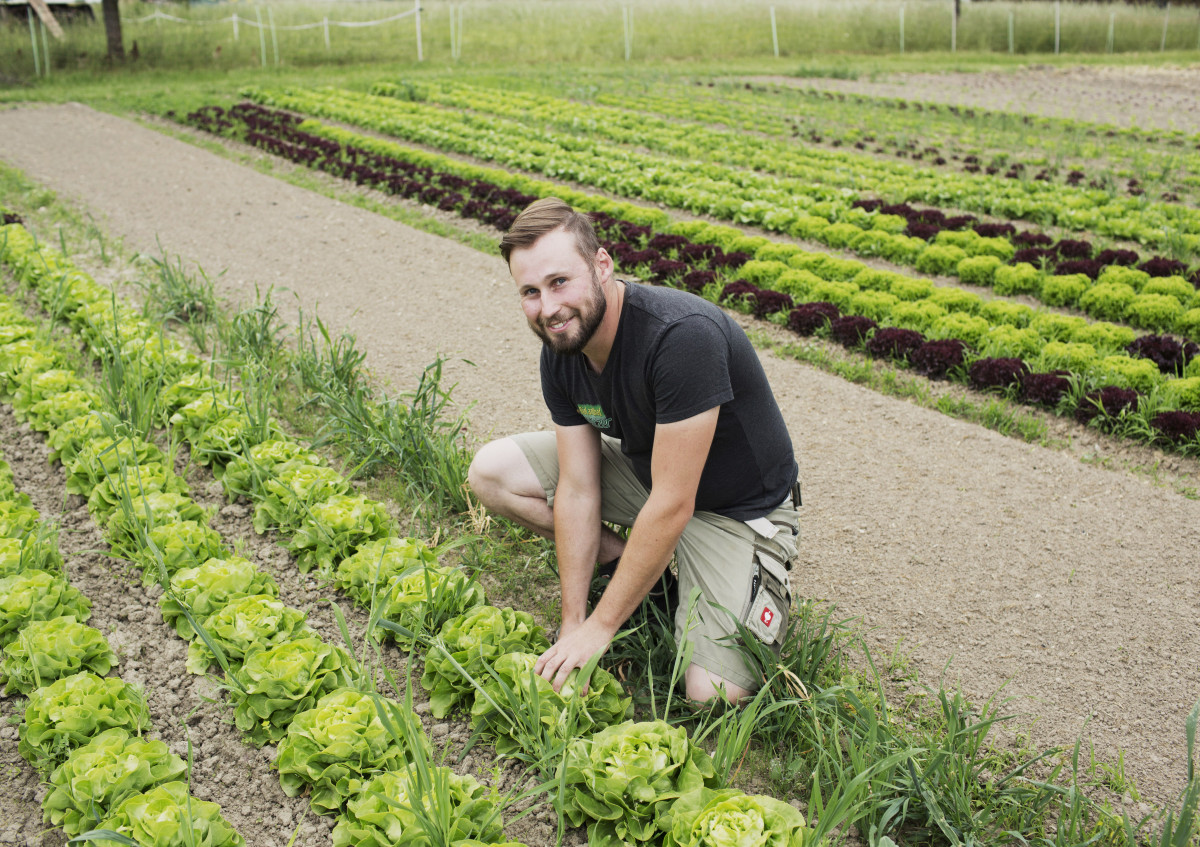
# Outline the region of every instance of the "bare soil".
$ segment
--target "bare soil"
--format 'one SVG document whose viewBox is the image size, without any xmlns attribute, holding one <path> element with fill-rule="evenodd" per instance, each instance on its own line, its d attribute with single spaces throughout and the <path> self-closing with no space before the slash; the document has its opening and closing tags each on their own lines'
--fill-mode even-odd
<svg viewBox="0 0 1200 847">
<path fill-rule="evenodd" d="M 800 87 L 1040 115 L 1144 129 L 1178 129 L 1190 133 L 1200 132 L 1200 67 L 1059 67 L 1033 65 L 1010 71 L 889 74 L 874 80 L 773 77 L 761 79 Z"/>
<path fill-rule="evenodd" d="M 1031 445 L 852 384 L 801 363 L 764 352 L 763 361 L 795 442 L 804 490 L 802 562 L 792 575 L 797 596 L 828 599 L 862 622 L 878 656 L 904 655 L 922 680 L 957 685 L 978 701 L 1000 690 L 1034 745 L 1072 745 L 1081 734 L 1099 758 L 1115 763 L 1119 750 L 1145 801 L 1172 802 L 1186 775 L 1183 719 L 1200 694 L 1200 592 L 1195 577 L 1200 558 L 1200 503 L 1179 495 L 1176 484 L 1196 485 L 1197 463 L 1114 442 L 1063 422 L 1054 430 L 1070 444 L 1062 450 Z M 94 215 L 103 228 L 132 248 L 158 255 L 158 246 L 203 265 L 230 299 L 253 297 L 255 284 L 283 289 L 309 314 L 315 307 L 334 331 L 353 330 L 378 377 L 402 389 L 439 353 L 459 357 L 449 368 L 477 439 L 548 425 L 537 381 L 537 345 L 525 326 L 503 261 L 295 187 L 134 123 L 77 105 L 0 111 L 0 157 Z M 275 800 L 246 793 L 242 802 L 276 813 Z M 173 661 L 168 650 L 147 650 L 144 662 Z M 16 746 L 0 729 L 0 751 Z M 14 829 L 0 821 L 0 844 Z M 1157 465 L 1155 474 L 1129 469 Z"/>
</svg>

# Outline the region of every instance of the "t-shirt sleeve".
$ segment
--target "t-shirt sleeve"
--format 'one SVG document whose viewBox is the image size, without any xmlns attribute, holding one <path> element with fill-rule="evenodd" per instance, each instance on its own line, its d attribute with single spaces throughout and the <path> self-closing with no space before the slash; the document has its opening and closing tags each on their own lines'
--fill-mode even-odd
<svg viewBox="0 0 1200 847">
<path fill-rule="evenodd" d="M 547 349 L 543 347 L 540 363 L 541 386 L 544 400 L 554 423 L 561 426 L 574 426 L 588 423 L 571 401 L 560 378 L 554 374 L 553 360 Z"/>
<path fill-rule="evenodd" d="M 734 397 L 730 375 L 730 344 L 722 329 L 707 316 L 693 315 L 676 322 L 664 333 L 652 360 L 650 374 L 655 398 L 656 423 L 665 424 L 681 421 L 731 401 Z"/>
</svg>

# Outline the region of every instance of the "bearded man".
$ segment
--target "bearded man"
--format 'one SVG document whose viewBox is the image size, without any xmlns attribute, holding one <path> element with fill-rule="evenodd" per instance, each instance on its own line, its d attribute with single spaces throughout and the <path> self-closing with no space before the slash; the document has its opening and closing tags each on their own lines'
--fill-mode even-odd
<svg viewBox="0 0 1200 847">
<path fill-rule="evenodd" d="M 720 695 L 735 703 L 759 688 L 761 680 L 736 643 L 737 622 L 774 649 L 786 628 L 791 596 L 787 571 L 797 552 L 799 490 L 791 440 L 755 350 L 740 327 L 716 306 L 690 293 L 616 280 L 612 258 L 599 242 L 589 219 L 555 197 L 531 203 L 516 219 L 499 246 L 514 279 L 526 320 L 543 344 L 540 367 L 543 394 L 555 431 L 527 433 L 490 442 L 476 453 L 469 472 L 470 485 L 484 506 L 554 541 L 560 574 L 562 622 L 556 642 L 538 659 L 535 669 L 559 691 L 568 674 L 608 647 L 618 631 L 677 559 L 679 603 L 674 620 L 676 642 L 689 641 L 693 651 L 684 679 L 688 698 L 706 702 Z M 589 589 L 596 574 L 612 576 L 589 613 Z M 632 527 L 626 540 L 604 524 Z M 699 601 L 687 603 L 696 588 Z"/>
</svg>

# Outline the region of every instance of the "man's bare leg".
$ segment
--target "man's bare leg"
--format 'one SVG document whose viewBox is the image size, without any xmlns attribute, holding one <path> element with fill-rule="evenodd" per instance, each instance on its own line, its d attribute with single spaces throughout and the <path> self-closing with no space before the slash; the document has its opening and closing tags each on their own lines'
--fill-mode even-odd
<svg viewBox="0 0 1200 847">
<path fill-rule="evenodd" d="M 485 507 L 550 540 L 554 538 L 554 514 L 536 474 L 516 442 L 507 437 L 487 444 L 476 453 L 468 472 L 468 482 L 476 496 Z M 624 549 L 625 541 L 609 528 L 602 525 L 598 560 L 603 563 L 610 562 L 620 556 Z"/>
<path fill-rule="evenodd" d="M 697 703 L 707 703 L 715 699 L 724 699 L 735 705 L 752 696 L 752 692 L 713 673 L 695 664 L 690 664 L 685 672 L 685 686 L 688 699 Z"/>
</svg>

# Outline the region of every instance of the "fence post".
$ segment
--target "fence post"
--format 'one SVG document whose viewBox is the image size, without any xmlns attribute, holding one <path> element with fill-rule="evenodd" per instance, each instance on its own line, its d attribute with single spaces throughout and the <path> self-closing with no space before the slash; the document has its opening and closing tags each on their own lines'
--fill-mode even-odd
<svg viewBox="0 0 1200 847">
<path fill-rule="evenodd" d="M 1008 17 L 1008 52 L 1012 55 L 1015 51 L 1015 40 L 1014 11 L 1010 10 Z"/>
<path fill-rule="evenodd" d="M 331 51 L 331 45 L 329 25 L 329 21 L 328 16 L 323 17 L 324 40 L 327 52 Z"/>
<path fill-rule="evenodd" d="M 47 78 L 50 76 L 51 68 L 47 35 L 47 30 L 44 21 L 39 23 L 42 37 L 44 74 Z"/>
<path fill-rule="evenodd" d="M 456 31 L 457 35 L 456 52 L 456 59 L 462 59 L 462 49 L 465 3 L 461 3 L 458 7 L 458 19 Z"/>
<path fill-rule="evenodd" d="M 775 58 L 779 59 L 779 46 L 777 30 L 776 10 L 776 6 L 771 6 L 770 11 L 772 38 L 774 54 Z"/>
<path fill-rule="evenodd" d="M 256 5 L 256 16 L 260 38 L 260 49 L 261 65 L 264 69 L 267 65 L 266 58 L 266 38 L 265 29 L 262 22 L 261 7 Z"/>
<path fill-rule="evenodd" d="M 1165 8 L 1164 21 L 1160 46 L 1160 52 L 1164 52 L 1166 43 L 1169 20 L 1170 6 L 1170 2 L 1167 2 Z"/>
<path fill-rule="evenodd" d="M 420 4 L 420 0 L 414 0 L 415 20 L 417 55 L 418 62 L 423 62 L 423 53 L 421 31 Z"/>
<path fill-rule="evenodd" d="M 1115 12 L 1110 12 L 1110 17 L 1106 44 L 1108 53 L 1111 54 L 1114 52 L 1115 40 Z"/>
<path fill-rule="evenodd" d="M 899 10 L 899 49 L 902 55 L 905 51 L 905 24 L 904 20 L 905 12 L 905 5 L 901 3 Z"/>
<path fill-rule="evenodd" d="M 268 15 L 268 20 L 270 29 L 274 60 L 274 65 L 279 66 L 280 62 L 277 34 L 273 18 L 273 12 L 270 6 L 267 7 Z"/>
<path fill-rule="evenodd" d="M 27 7 L 27 18 L 29 25 L 31 39 L 32 51 L 35 67 L 35 77 L 41 76 L 41 65 L 40 60 L 32 7 Z"/>
<path fill-rule="evenodd" d="M 233 32 L 233 38 L 235 42 L 239 40 L 239 21 L 238 16 L 235 11 L 232 16 Z"/>
<path fill-rule="evenodd" d="M 952 16 L 951 39 L 951 51 L 956 53 L 957 32 L 958 18 L 956 6 L 952 4 Z"/>
<path fill-rule="evenodd" d="M 625 59 L 628 63 L 631 59 L 633 40 L 633 7 L 622 5 L 624 31 L 625 53 Z"/>
<path fill-rule="evenodd" d="M 1054 40 L 1055 44 L 1055 55 L 1059 54 L 1060 50 L 1061 22 L 1061 0 L 1055 0 L 1055 36 Z"/>
</svg>

